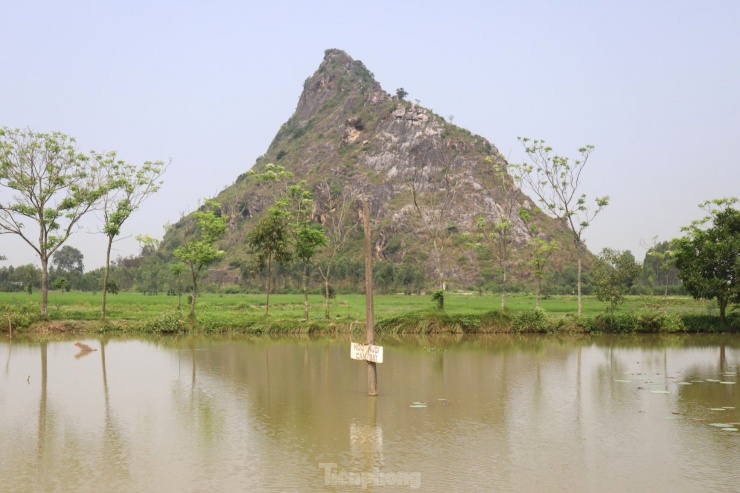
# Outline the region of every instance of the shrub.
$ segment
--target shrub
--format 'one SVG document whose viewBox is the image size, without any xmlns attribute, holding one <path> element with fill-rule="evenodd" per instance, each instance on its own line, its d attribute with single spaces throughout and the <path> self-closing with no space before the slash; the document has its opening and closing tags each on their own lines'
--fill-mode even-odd
<svg viewBox="0 0 740 493">
<path fill-rule="evenodd" d="M 549 325 L 548 319 L 543 309 L 535 308 L 536 309 L 521 312 L 515 316 L 512 322 L 512 331 L 516 333 L 525 332 L 547 332 Z"/>
</svg>

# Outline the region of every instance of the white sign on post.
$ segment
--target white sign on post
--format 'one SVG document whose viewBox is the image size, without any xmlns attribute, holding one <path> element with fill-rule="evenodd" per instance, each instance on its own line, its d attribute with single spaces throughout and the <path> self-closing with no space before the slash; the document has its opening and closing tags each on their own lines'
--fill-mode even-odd
<svg viewBox="0 0 740 493">
<path fill-rule="evenodd" d="M 383 363 L 383 347 L 373 345 L 357 343 L 351 343 L 351 359 L 367 361 L 378 363 Z"/>
</svg>

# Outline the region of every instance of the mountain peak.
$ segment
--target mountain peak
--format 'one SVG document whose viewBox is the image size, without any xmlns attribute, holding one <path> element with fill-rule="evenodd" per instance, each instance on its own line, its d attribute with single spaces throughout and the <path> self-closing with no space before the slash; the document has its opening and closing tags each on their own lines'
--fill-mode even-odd
<svg viewBox="0 0 740 493">
<path fill-rule="evenodd" d="M 327 49 L 323 60 L 316 72 L 304 82 L 304 87 L 293 118 L 303 124 L 315 116 L 321 111 L 336 107 L 344 107 L 348 104 L 355 106 L 362 104 L 368 96 L 377 101 L 390 97 L 383 90 L 372 74 L 361 61 L 352 59 L 345 51 L 337 49 Z"/>
</svg>

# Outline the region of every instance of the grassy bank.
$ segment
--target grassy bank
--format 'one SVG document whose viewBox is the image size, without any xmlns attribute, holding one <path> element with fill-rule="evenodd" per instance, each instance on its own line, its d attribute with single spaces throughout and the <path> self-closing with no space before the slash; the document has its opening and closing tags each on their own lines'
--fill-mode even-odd
<svg viewBox="0 0 740 493">
<path fill-rule="evenodd" d="M 203 294 L 197 301 L 197 323 L 188 322 L 185 297 L 179 310 L 177 296 L 149 296 L 136 293 L 124 293 L 109 297 L 108 321 L 104 324 L 99 321 L 99 297 L 88 293 L 53 293 L 49 297 L 49 319 L 39 319 L 39 294 L 0 293 L 0 330 L 22 332 L 120 332 L 143 333 L 218 333 L 343 332 L 364 329 L 365 308 L 363 295 L 342 295 L 331 301 L 331 319 L 324 318 L 323 298 L 317 294 L 309 298 L 311 308 L 309 321 L 303 321 L 302 295 L 272 295 L 269 318 L 264 316 L 264 295 L 246 295 Z M 734 313 L 725 325 L 720 322 L 714 303 L 694 300 L 687 297 L 670 297 L 665 304 L 662 298 L 643 296 L 630 297 L 613 319 L 606 313 L 604 303 L 589 297 L 584 298 L 583 317 L 576 318 L 577 302 L 575 296 L 559 296 L 541 300 L 540 309 L 536 311 L 534 297 L 526 295 L 509 295 L 505 312 L 501 312 L 499 295 L 447 293 L 444 311 L 436 310 L 429 296 L 380 295 L 375 297 L 376 330 L 380 332 L 403 333 L 502 333 L 607 332 L 629 333 L 646 332 L 715 332 L 740 331 L 740 314 Z"/>
</svg>

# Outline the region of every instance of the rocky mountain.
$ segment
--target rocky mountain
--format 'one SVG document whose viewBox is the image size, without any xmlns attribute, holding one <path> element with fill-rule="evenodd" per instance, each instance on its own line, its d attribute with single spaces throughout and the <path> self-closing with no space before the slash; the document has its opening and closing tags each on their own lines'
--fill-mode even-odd
<svg viewBox="0 0 740 493">
<path fill-rule="evenodd" d="M 380 263 L 394 267 L 414 265 L 417 273 L 416 288 L 431 287 L 441 278 L 453 288 L 473 287 L 496 279 L 496 256 L 493 247 L 480 240 L 478 223 L 482 217 L 491 224 L 505 215 L 512 195 L 502 183 L 511 187 L 511 179 L 505 172 L 507 163 L 494 145 L 484 138 L 452 124 L 432 111 L 385 91 L 366 67 L 340 50 L 329 49 L 316 72 L 305 81 L 295 112 L 280 128 L 268 149 L 251 168 L 259 173 L 269 163 L 281 165 L 313 190 L 315 201 L 314 218 L 325 225 L 334 205 L 330 199 L 343 193 L 354 198 L 369 197 L 375 257 Z M 245 172 L 215 198 L 228 218 L 229 231 L 221 246 L 228 254 L 216 271 L 249 277 L 251 257 L 245 245 L 246 233 L 275 198 L 270 189 Z M 513 280 L 524 283 L 531 276 L 526 265 L 528 254 L 525 247 L 532 235 L 516 213 L 521 208 L 534 209 L 534 202 L 524 194 L 517 194 L 513 208 Z M 559 263 L 574 258 L 573 246 L 565 225 L 540 213 L 535 215 L 539 235 L 560 241 Z M 343 262 L 355 265 L 362 260 L 361 235 L 359 230 L 339 255 Z M 162 243 L 162 250 L 171 251 L 180 243 L 187 221 L 187 217 L 173 227 Z M 358 221 L 359 202 L 347 221 Z M 496 170 L 504 170 L 504 182 Z"/>
</svg>

